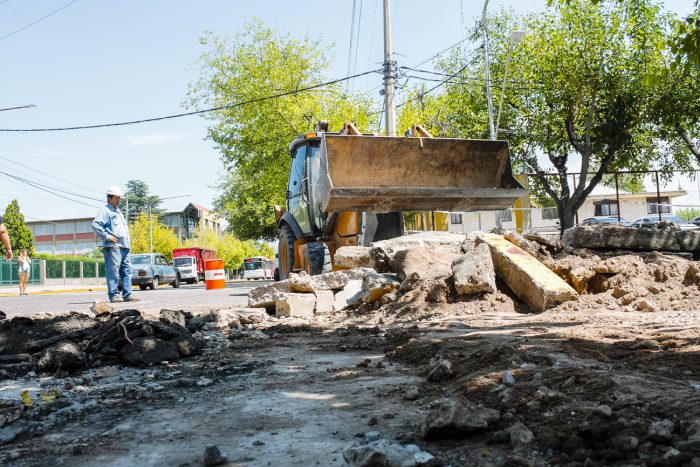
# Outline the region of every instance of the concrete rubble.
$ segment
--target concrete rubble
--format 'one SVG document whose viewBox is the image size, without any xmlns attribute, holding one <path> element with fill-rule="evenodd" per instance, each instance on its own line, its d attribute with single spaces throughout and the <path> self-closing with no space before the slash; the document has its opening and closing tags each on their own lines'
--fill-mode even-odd
<svg viewBox="0 0 700 467">
<path fill-rule="evenodd" d="M 577 226 L 566 230 L 563 234 L 561 240 L 562 245 L 571 248 L 585 248 L 599 250 L 658 251 L 700 253 L 700 230 L 683 230 L 671 223 L 662 222 L 648 227 L 638 228 L 615 225 L 599 225 Z"/>
</svg>

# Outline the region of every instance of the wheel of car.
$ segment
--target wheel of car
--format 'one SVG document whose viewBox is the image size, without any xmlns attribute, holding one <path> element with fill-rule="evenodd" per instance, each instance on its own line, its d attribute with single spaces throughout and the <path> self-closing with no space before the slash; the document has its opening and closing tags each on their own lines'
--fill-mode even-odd
<svg viewBox="0 0 700 467">
<path fill-rule="evenodd" d="M 197 284 L 199 283 L 199 279 L 197 275 L 192 282 L 193 284 Z"/>
<path fill-rule="evenodd" d="M 316 275 L 332 271 L 330 254 L 327 245 L 321 242 L 313 242 L 304 245 L 302 261 L 303 269 L 310 275 Z"/>
<path fill-rule="evenodd" d="M 180 286 L 180 276 L 178 275 L 176 275 L 176 277 L 173 283 L 172 284 L 173 288 L 179 288 Z"/>
<path fill-rule="evenodd" d="M 278 248 L 279 264 L 279 269 L 280 279 L 287 279 L 292 271 L 295 263 L 295 247 L 294 249 L 295 236 L 290 226 L 284 224 L 280 227 Z"/>
<path fill-rule="evenodd" d="M 159 286 L 159 280 L 158 276 L 154 276 L 151 284 L 150 285 L 150 289 L 153 290 L 157 289 Z"/>
<path fill-rule="evenodd" d="M 140 290 L 145 291 L 147 289 L 147 285 L 143 284 L 140 284 L 139 286 Z"/>
</svg>

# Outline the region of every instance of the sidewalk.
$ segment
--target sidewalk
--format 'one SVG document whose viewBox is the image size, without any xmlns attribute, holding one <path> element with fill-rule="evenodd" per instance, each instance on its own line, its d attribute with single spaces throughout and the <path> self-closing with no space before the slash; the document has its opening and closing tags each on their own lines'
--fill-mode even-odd
<svg viewBox="0 0 700 467">
<path fill-rule="evenodd" d="M 28 285 L 28 295 L 40 295 L 66 293 L 91 292 L 98 291 L 106 291 L 106 285 L 84 284 L 75 284 L 71 285 Z M 18 296 L 19 292 L 19 289 L 17 285 L 5 286 L 0 287 L 0 297 Z"/>
</svg>

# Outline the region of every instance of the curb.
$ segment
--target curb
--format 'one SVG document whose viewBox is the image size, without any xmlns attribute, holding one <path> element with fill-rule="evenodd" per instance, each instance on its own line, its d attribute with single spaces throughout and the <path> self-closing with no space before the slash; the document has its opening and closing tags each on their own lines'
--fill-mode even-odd
<svg viewBox="0 0 700 467">
<path fill-rule="evenodd" d="M 105 287 L 98 287 L 94 288 L 67 289 L 63 290 L 42 290 L 33 292 L 29 292 L 28 295 L 49 295 L 67 293 L 81 293 L 88 292 L 105 291 L 108 289 Z M 8 297 L 19 296 L 18 293 L 0 293 L 0 297 Z"/>
</svg>

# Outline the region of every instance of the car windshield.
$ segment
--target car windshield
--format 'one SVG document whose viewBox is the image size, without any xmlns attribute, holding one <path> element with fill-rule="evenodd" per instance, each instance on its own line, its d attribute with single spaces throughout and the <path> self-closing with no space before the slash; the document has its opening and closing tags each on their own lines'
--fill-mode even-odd
<svg viewBox="0 0 700 467">
<path fill-rule="evenodd" d="M 174 258 L 173 263 L 173 265 L 177 267 L 190 266 L 192 263 L 192 258 Z"/>
<path fill-rule="evenodd" d="M 149 264 L 151 263 L 151 257 L 148 255 L 132 255 L 131 260 L 132 264 L 138 265 Z"/>
</svg>

